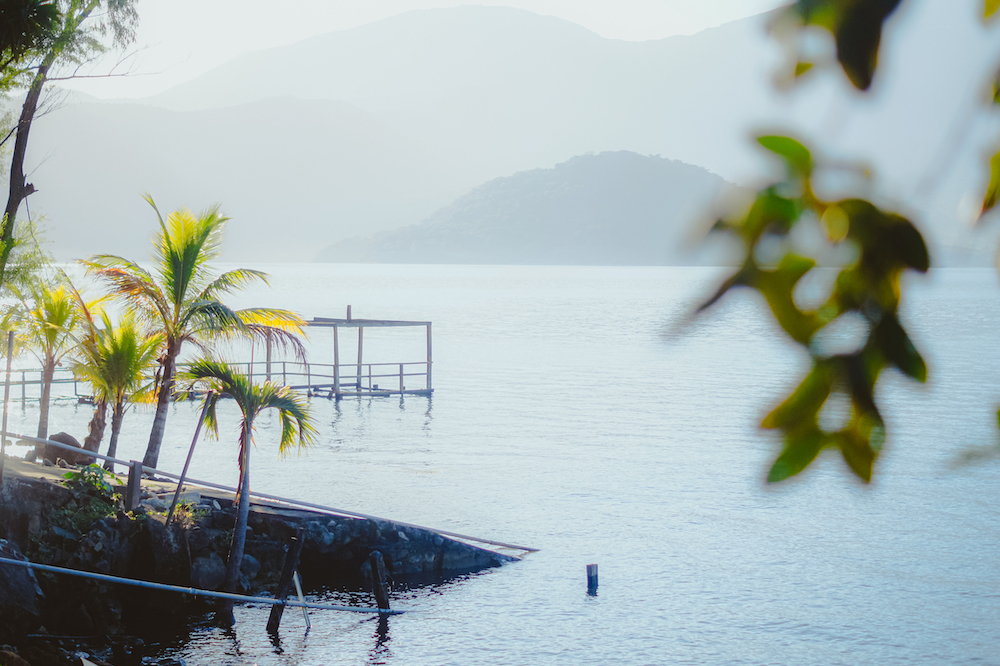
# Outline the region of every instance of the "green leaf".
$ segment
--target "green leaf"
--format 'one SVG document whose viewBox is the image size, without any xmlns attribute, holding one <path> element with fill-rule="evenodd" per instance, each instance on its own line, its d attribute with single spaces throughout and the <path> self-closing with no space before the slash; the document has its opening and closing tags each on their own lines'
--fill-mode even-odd
<svg viewBox="0 0 1000 666">
<path fill-rule="evenodd" d="M 1000 0 L 984 0 L 984 7 L 983 18 L 988 19 L 995 13 L 1000 9 Z"/>
<path fill-rule="evenodd" d="M 837 57 L 845 73 L 856 88 L 866 90 L 870 87 L 874 73 L 877 67 L 878 53 L 883 23 L 896 8 L 902 0 L 867 0 L 859 2 L 840 2 L 840 14 L 838 23 L 834 33 L 837 49 Z"/>
<path fill-rule="evenodd" d="M 1000 192 L 1000 152 L 998 152 L 990 159 L 990 179 L 986 194 L 984 198 L 982 209 L 980 216 L 981 217 L 996 206 Z"/>
<path fill-rule="evenodd" d="M 795 435 L 789 435 L 786 439 L 785 449 L 772 466 L 767 479 L 768 483 L 773 483 L 785 480 L 803 471 L 817 456 L 824 446 L 824 435 L 817 429 L 811 429 L 803 433 Z"/>
<path fill-rule="evenodd" d="M 803 144 L 789 137 L 772 135 L 758 137 L 757 141 L 766 149 L 778 155 L 784 159 L 791 173 L 802 176 L 807 177 L 811 174 L 813 166 L 811 153 Z"/>
<path fill-rule="evenodd" d="M 829 396 L 833 385 L 833 376 L 827 363 L 817 362 L 811 371 L 793 393 L 785 401 L 766 416 L 761 424 L 763 428 L 770 429 L 778 428 L 787 429 L 806 422 L 815 423 L 819 411 Z"/>
<path fill-rule="evenodd" d="M 845 461 L 853 472 L 865 483 L 870 483 L 873 467 L 877 454 L 867 439 L 854 430 L 840 432 L 835 439 Z M 884 439 L 884 433 L 879 436 Z M 880 448 L 882 442 L 878 441 Z"/>
<path fill-rule="evenodd" d="M 794 74 L 795 78 L 800 77 L 812 70 L 815 64 L 811 62 L 805 62 L 801 61 L 796 63 Z"/>
<path fill-rule="evenodd" d="M 927 376 L 927 368 L 925 363 L 895 315 L 890 313 L 884 313 L 871 335 L 883 355 L 905 374 L 920 382 L 926 382 Z"/>
<path fill-rule="evenodd" d="M 801 344 L 808 345 L 812 336 L 821 325 L 814 315 L 805 313 L 798 309 L 794 301 L 793 293 L 798 280 L 816 265 L 813 259 L 787 253 L 774 271 L 758 271 L 752 284 L 766 299 L 776 319 L 788 335 Z"/>
</svg>

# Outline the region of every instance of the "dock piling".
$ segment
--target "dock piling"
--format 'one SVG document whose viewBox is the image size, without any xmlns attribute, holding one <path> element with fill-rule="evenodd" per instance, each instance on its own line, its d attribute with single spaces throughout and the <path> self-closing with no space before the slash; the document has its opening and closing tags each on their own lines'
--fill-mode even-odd
<svg viewBox="0 0 1000 666">
<path fill-rule="evenodd" d="M 586 567 L 588 591 L 587 590 L 588 595 L 596 596 L 598 585 L 598 564 L 588 564 Z"/>
</svg>

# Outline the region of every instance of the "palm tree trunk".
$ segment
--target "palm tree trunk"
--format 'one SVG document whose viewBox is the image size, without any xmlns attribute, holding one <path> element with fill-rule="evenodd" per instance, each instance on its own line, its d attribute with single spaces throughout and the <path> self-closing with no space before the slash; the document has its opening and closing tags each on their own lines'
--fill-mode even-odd
<svg viewBox="0 0 1000 666">
<path fill-rule="evenodd" d="M 107 407 L 107 401 L 103 399 L 96 400 L 94 414 L 89 424 L 88 433 L 84 440 L 83 449 L 90 452 L 99 452 L 99 448 L 106 427 Z M 95 459 L 88 459 L 91 464 Z"/>
<path fill-rule="evenodd" d="M 168 345 L 163 364 L 155 416 L 149 440 L 143 462 L 144 466 L 155 468 L 158 462 L 158 458 L 164 435 L 167 415 L 171 396 L 174 384 L 174 379 L 176 360 L 179 350 L 172 345 Z"/>
<path fill-rule="evenodd" d="M 49 411 L 51 388 L 55 367 L 55 361 L 47 361 L 43 370 L 42 377 L 42 387 L 40 401 L 40 412 L 37 437 L 43 439 L 47 439 L 47 430 Z"/>
<path fill-rule="evenodd" d="M 122 400 L 115 403 L 112 412 L 111 434 L 107 456 L 113 457 L 116 455 L 118 439 L 123 418 L 126 408 L 124 401 Z M 114 472 L 114 463 L 105 460 L 104 469 Z"/>
<path fill-rule="evenodd" d="M 250 441 L 252 426 L 252 417 L 247 416 L 245 420 L 242 434 L 241 455 L 241 480 L 238 501 L 238 513 L 231 544 L 224 587 L 224 591 L 234 593 L 239 580 L 241 564 L 243 558 L 250 505 L 249 460 Z M 217 623 L 223 627 L 230 627 L 236 622 L 233 613 L 233 600 L 228 599 L 223 601 L 217 616 Z"/>
</svg>

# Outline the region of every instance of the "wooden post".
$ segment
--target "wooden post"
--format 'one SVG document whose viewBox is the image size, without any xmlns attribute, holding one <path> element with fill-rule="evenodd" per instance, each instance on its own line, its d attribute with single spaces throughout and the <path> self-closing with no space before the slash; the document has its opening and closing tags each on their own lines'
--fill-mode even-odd
<svg viewBox="0 0 1000 666">
<path fill-rule="evenodd" d="M 428 391 L 432 391 L 432 342 L 431 325 L 429 322 L 426 327 L 427 331 L 427 350 L 426 373 L 426 387 Z"/>
<path fill-rule="evenodd" d="M 266 380 L 271 381 L 272 361 L 272 336 L 270 330 L 265 333 L 266 339 L 266 361 L 265 365 L 266 373 Z"/>
<path fill-rule="evenodd" d="M 361 389 L 362 371 L 363 340 L 363 327 L 359 326 L 358 329 L 358 344 L 357 367 L 357 376 L 356 380 L 357 384 L 357 390 L 360 394 Z"/>
<path fill-rule="evenodd" d="M 185 479 L 199 436 L 202 427 L 208 411 L 216 399 L 216 395 L 214 391 L 209 391 L 206 397 L 205 404 L 196 427 L 186 460 L 181 473 L 171 504 L 166 521 L 167 526 L 171 522 L 179 497 L 182 492 Z"/>
<path fill-rule="evenodd" d="M 21 391 L 22 395 L 21 397 L 22 403 L 22 408 L 26 407 L 26 373 L 22 371 L 21 376 Z"/>
<path fill-rule="evenodd" d="M 386 579 L 387 574 L 382 554 L 378 550 L 371 552 L 369 560 L 371 565 L 372 581 L 372 585 L 378 608 L 389 610 L 390 607 Z"/>
<path fill-rule="evenodd" d="M 130 463 L 128 481 L 126 489 L 125 506 L 125 511 L 133 511 L 139 504 L 141 493 L 142 463 L 133 459 Z"/>
<path fill-rule="evenodd" d="M 303 533 L 301 527 L 289 540 L 286 546 L 286 555 L 275 598 L 282 601 L 287 597 L 302 549 L 303 541 L 302 537 Z M 272 605 L 267 627 L 267 632 L 274 633 L 278 631 L 284 607 L 284 603 Z"/>
<path fill-rule="evenodd" d="M 338 326 L 333 326 L 334 340 L 334 359 L 333 382 L 333 388 L 334 394 L 338 400 L 339 398 L 340 391 L 339 374 L 339 370 L 340 364 L 339 359 Z"/>
<path fill-rule="evenodd" d="M 404 364 L 400 362 L 399 367 L 399 390 L 401 394 L 404 390 Z"/>
<path fill-rule="evenodd" d="M 586 566 L 588 590 L 587 594 L 596 597 L 598 585 L 598 564 L 588 564 Z"/>
<path fill-rule="evenodd" d="M 7 430 L 8 408 L 10 393 L 10 379 L 12 360 L 14 336 L 13 330 L 8 332 L 7 347 L 7 358 L 3 409 L 2 424 L 2 432 L 0 432 L 0 488 L 3 488 L 3 477 L 5 469 L 5 450 L 7 439 Z"/>
</svg>

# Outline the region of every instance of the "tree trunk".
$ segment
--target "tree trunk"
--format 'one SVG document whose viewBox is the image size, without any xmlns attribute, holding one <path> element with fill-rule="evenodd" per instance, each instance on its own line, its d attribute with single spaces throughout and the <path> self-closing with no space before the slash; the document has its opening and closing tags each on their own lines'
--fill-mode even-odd
<svg viewBox="0 0 1000 666">
<path fill-rule="evenodd" d="M 156 468 L 157 462 L 165 432 L 165 425 L 174 383 L 176 359 L 179 353 L 179 346 L 168 344 L 162 370 L 156 411 L 150 436 L 143 462 L 144 466 Z"/>
<path fill-rule="evenodd" d="M 112 412 L 111 434 L 107 456 L 116 457 L 118 439 L 123 418 L 126 408 L 124 401 L 117 401 L 114 406 Z M 105 460 L 104 469 L 114 472 L 114 463 Z"/>
<path fill-rule="evenodd" d="M 39 67 L 26 96 L 18 123 L 11 163 L 9 183 L 9 196 L 0 228 L 0 285 L 3 284 L 8 259 L 13 246 L 15 220 L 20 203 L 36 190 L 32 184 L 26 183 L 23 169 L 30 129 L 35 115 L 42 90 L 47 80 L 47 74 L 56 57 L 53 49 L 45 58 Z"/>
<path fill-rule="evenodd" d="M 107 417 L 107 400 L 100 399 L 95 402 L 95 407 L 94 414 L 89 424 L 88 433 L 83 442 L 83 449 L 92 453 L 99 452 L 99 448 L 106 427 Z M 91 464 L 96 459 L 90 459 Z"/>
<path fill-rule="evenodd" d="M 238 508 L 237 520 L 234 529 L 228 561 L 225 581 L 223 589 L 227 592 L 234 593 L 240 576 L 240 570 L 244 552 L 250 504 L 249 458 L 252 418 L 246 416 L 242 435 L 241 450 L 241 478 L 239 487 Z M 224 627 L 230 627 L 236 622 L 233 613 L 234 600 L 227 599 L 223 601 L 217 614 L 217 625 Z"/>
<path fill-rule="evenodd" d="M 40 400 L 40 412 L 37 437 L 43 439 L 47 439 L 47 429 L 51 388 L 55 367 L 55 361 L 47 361 L 43 370 L 42 377 L 42 384 Z"/>
</svg>

